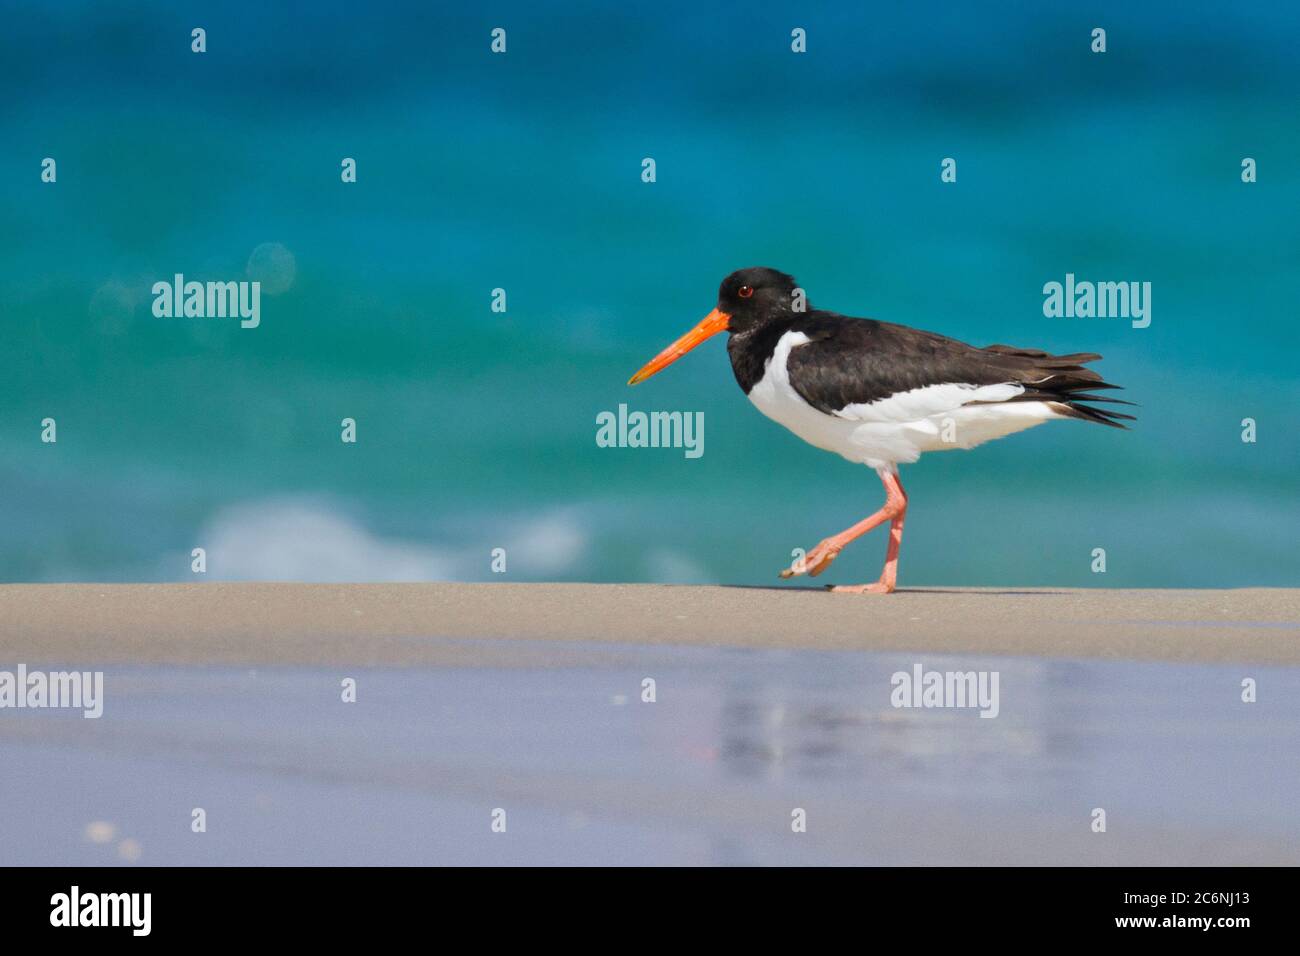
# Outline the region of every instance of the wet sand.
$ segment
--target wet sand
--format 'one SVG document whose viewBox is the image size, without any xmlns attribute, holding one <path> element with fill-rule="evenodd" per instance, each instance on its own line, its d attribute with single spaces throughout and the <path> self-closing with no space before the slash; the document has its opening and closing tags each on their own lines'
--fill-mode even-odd
<svg viewBox="0 0 1300 956">
<path fill-rule="evenodd" d="M 1300 763 L 1300 669 L 1272 667 L 961 657 L 960 666 L 1000 670 L 1001 707 L 995 720 L 968 709 L 897 709 L 891 705 L 891 673 L 913 666 L 912 655 L 659 646 L 629 649 L 622 663 L 533 668 L 427 667 L 375 668 L 117 666 L 106 668 L 103 718 L 36 710 L 0 711 L 0 852 L 7 863 L 26 865 L 446 865 L 774 865 L 785 864 L 1294 865 L 1300 861 Z M 1260 681 L 1260 703 L 1246 705 L 1239 697 L 1243 672 Z M 193 834 L 188 824 L 195 805 L 207 810 L 209 832 Z M 339 700 L 344 675 L 357 680 L 357 703 Z M 508 810 L 508 833 L 492 832 L 493 808 Z M 793 807 L 807 811 L 807 832 L 791 831 Z M 642 700 L 642 680 L 651 675 L 658 685 L 655 702 Z M 1096 806 L 1107 811 L 1107 833 L 1091 829 Z M 103 843 L 92 832 L 111 828 L 113 838 Z"/>
<path fill-rule="evenodd" d="M 1164 590 L 916 588 L 881 597 L 831 594 L 820 588 L 498 583 L 340 584 L 242 583 L 117 585 L 67 584 L 0 586 L 0 660 L 157 664 L 218 664 L 543 666 L 599 656 L 606 645 L 611 660 L 627 644 L 911 652 L 1193 662 L 1300 663 L 1300 589 Z M 558 641 L 589 642 L 568 653 Z"/>
</svg>

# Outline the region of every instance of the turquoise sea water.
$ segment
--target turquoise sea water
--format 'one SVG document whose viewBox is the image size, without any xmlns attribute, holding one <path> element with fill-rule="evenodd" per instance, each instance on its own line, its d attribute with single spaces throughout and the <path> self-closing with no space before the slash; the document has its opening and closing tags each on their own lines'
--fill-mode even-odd
<svg viewBox="0 0 1300 956">
<path fill-rule="evenodd" d="M 1132 433 L 1060 422 L 968 452 L 930 456 L 903 473 L 912 498 L 902 564 L 903 583 L 1144 586 L 1295 585 L 1300 582 L 1295 283 L 1300 245 L 1299 18 L 1293 5 L 1036 6 L 894 5 L 876 11 L 775 4 L 539 7 L 510 2 L 482 11 L 411 4 L 206 7 L 182 4 L 18 6 L 0 31 L 0 311 L 0 580 L 191 580 L 190 549 L 207 549 L 209 579 L 491 579 L 491 549 L 505 548 L 508 579 L 772 582 L 794 547 L 809 547 L 877 507 L 880 486 L 870 471 L 804 445 L 748 406 L 716 341 L 636 390 L 627 375 L 711 308 L 719 279 L 737 267 L 766 263 L 796 274 L 816 305 L 928 328 L 970 341 L 1103 352 L 1102 371 L 1142 407 Z M 161 278 L 246 279 L 264 281 L 261 327 L 243 331 L 235 320 L 154 318 L 149 287 Z M 1082 279 L 1152 282 L 1152 323 L 1043 317 L 1041 286 L 1070 272 Z M 596 415 L 619 406 L 705 413 L 705 453 L 596 447 Z M 873 537 L 844 555 L 827 579 L 873 579 L 885 545 Z M 508 53 L 489 53 L 489 30 L 507 28 Z M 1108 29 L 1108 53 L 1088 51 L 1093 26 Z M 191 27 L 207 28 L 208 53 L 190 53 Z M 794 26 L 808 30 L 808 54 L 789 52 Z M 940 183 L 940 160 L 957 158 L 958 182 Z M 341 158 L 357 159 L 358 182 L 340 183 Z M 342 418 L 357 420 L 357 444 L 339 441 Z M 1258 160 L 1259 182 L 1240 182 L 1245 156 Z M 39 180 L 45 156 L 58 160 L 56 184 Z M 642 158 L 656 158 L 657 182 L 640 181 Z M 57 444 L 40 442 L 45 417 L 57 420 Z M 507 313 L 489 309 L 496 287 L 507 290 Z M 1258 441 L 1240 441 L 1246 417 L 1257 420 Z M 1092 573 L 1094 548 L 1106 549 L 1106 574 Z"/>
</svg>

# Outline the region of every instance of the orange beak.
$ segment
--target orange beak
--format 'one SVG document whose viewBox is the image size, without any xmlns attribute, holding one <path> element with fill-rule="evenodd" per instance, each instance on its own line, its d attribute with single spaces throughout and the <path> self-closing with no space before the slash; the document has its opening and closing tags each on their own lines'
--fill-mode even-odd
<svg viewBox="0 0 1300 956">
<path fill-rule="evenodd" d="M 691 330 L 666 348 L 645 365 L 629 380 L 628 385 L 635 385 L 660 371 L 712 336 L 727 329 L 731 316 L 715 308 Z"/>
</svg>

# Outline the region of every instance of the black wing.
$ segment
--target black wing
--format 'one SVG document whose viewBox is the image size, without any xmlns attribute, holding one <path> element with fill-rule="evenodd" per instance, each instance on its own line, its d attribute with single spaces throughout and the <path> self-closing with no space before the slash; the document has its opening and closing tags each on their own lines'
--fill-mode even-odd
<svg viewBox="0 0 1300 956">
<path fill-rule="evenodd" d="M 1116 427 L 1126 427 L 1115 420 L 1134 417 L 1080 403 L 1084 402 L 1131 403 L 1089 393 L 1095 390 L 1117 389 L 1083 364 L 1102 358 L 1094 353 L 1081 353 L 1058 356 L 1042 351 L 999 345 L 980 348 L 937 334 L 883 322 L 814 311 L 789 329 L 807 334 L 810 342 L 792 349 L 787 366 L 791 385 L 809 404 L 830 415 L 852 404 L 867 404 L 927 386 L 954 383 L 977 386 L 1012 383 L 1024 386 L 1024 391 L 1009 401 L 1042 401 L 1060 404 L 1062 413 Z"/>
</svg>

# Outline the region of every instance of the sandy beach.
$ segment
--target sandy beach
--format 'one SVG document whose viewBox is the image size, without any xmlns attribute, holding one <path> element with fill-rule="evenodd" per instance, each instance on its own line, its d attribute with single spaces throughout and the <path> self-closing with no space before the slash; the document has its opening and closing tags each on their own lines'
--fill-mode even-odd
<svg viewBox="0 0 1300 956">
<path fill-rule="evenodd" d="M 214 583 L 191 585 L 14 585 L 0 587 L 0 669 L 17 664 L 104 668 L 103 719 L 34 709 L 0 711 L 0 761 L 15 770 L 0 777 L 0 845 L 11 860 L 34 864 L 601 864 L 1289 864 L 1300 860 L 1294 804 L 1300 720 L 1300 593 L 1289 590 L 1162 591 L 913 589 L 880 599 L 845 596 L 807 588 L 511 584 L 338 585 Z M 892 700 L 893 674 L 923 665 L 999 672 L 1001 689 L 996 720 L 969 709 L 899 709 Z M 187 828 L 192 807 L 205 807 L 216 825 L 199 840 Z M 494 808 L 509 808 L 509 838 L 487 826 Z M 792 807 L 809 812 L 809 832 L 791 836 Z M 1110 814 L 1112 835 L 1091 830 L 1094 807 Z M 1259 703 L 1242 702 L 1244 677 L 1259 684 Z M 341 699 L 343 681 L 356 680 L 357 703 Z M 642 696 L 647 677 L 658 687 L 654 701 Z"/>
<path fill-rule="evenodd" d="M 118 585 L 70 584 L 0 586 L 0 660 L 72 660 L 81 663 L 219 664 L 538 665 L 556 656 L 555 644 L 541 645 L 537 654 L 493 645 L 495 639 L 667 645 L 980 654 L 1062 658 L 1300 664 L 1300 589 L 1195 590 L 912 589 L 884 597 L 837 595 L 813 588 L 493 583 L 365 584 L 214 583 Z"/>
</svg>

